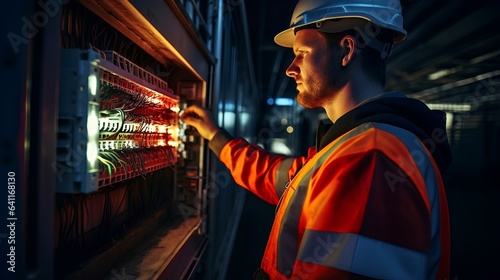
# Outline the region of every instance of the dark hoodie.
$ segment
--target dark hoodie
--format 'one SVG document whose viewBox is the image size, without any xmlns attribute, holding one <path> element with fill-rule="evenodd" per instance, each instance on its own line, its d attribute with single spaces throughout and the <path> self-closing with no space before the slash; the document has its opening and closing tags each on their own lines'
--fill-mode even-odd
<svg viewBox="0 0 500 280">
<path fill-rule="evenodd" d="M 446 134 L 445 117 L 445 113 L 441 111 L 431 110 L 422 102 L 416 99 L 408 98 L 403 94 L 399 92 L 385 94 L 379 97 L 365 101 L 339 118 L 335 124 L 323 124 L 318 128 L 317 145 L 318 151 L 340 136 L 363 123 L 372 122 L 384 123 L 405 129 L 416 135 L 424 144 L 431 153 L 441 173 L 446 171 L 451 162 L 451 151 Z"/>
</svg>

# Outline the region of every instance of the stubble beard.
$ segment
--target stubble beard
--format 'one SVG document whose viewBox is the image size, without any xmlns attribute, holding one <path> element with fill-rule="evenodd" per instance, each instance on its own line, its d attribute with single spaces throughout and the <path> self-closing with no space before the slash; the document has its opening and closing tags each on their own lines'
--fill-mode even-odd
<svg viewBox="0 0 500 280">
<path fill-rule="evenodd" d="M 302 106 L 309 109 L 322 108 L 333 96 L 338 90 L 339 85 L 334 77 L 336 77 L 340 70 L 334 56 L 327 52 L 327 63 L 320 66 L 321 71 L 316 73 L 316 75 L 305 78 L 302 83 L 302 91 L 299 91 L 296 98 L 298 103 Z"/>
<path fill-rule="evenodd" d="M 331 98 L 334 91 L 334 87 L 332 81 L 325 79 L 322 81 L 315 81 L 307 88 L 302 89 L 302 91 L 299 91 L 296 98 L 298 103 L 302 106 L 309 109 L 322 108 L 325 104 L 327 100 Z M 324 77 L 329 77 L 327 72 Z"/>
<path fill-rule="evenodd" d="M 306 108 L 311 109 L 318 108 L 318 103 L 319 103 L 317 99 L 313 97 L 310 93 L 306 92 L 300 92 L 300 90 L 296 98 L 298 103 L 302 106 Z"/>
</svg>

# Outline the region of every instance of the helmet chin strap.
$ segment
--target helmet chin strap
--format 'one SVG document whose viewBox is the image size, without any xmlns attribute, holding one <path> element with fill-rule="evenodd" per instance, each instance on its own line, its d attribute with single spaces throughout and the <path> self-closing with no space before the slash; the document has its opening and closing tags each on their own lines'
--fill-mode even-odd
<svg viewBox="0 0 500 280">
<path fill-rule="evenodd" d="M 321 32 L 328 33 L 339 33 L 348 30 L 355 30 L 362 38 L 366 46 L 370 47 L 380 52 L 381 58 L 382 60 L 386 60 L 392 52 L 393 44 L 386 42 L 384 43 L 376 38 L 376 26 L 369 22 L 363 19 L 359 18 L 349 18 L 345 19 L 337 19 L 321 21 L 306 25 L 295 29 L 294 32 L 296 32 L 302 29 L 315 29 Z"/>
</svg>

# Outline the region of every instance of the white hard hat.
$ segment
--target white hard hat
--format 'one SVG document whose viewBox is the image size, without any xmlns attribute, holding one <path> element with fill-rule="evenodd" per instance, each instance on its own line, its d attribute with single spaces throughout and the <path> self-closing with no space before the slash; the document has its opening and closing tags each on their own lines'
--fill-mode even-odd
<svg viewBox="0 0 500 280">
<path fill-rule="evenodd" d="M 351 29 L 355 26 L 359 26 L 360 19 L 364 22 L 368 21 L 377 26 L 394 32 L 393 45 L 402 42 L 406 37 L 407 33 L 403 27 L 403 19 L 399 0 L 303 0 L 299 0 L 292 15 L 290 27 L 276 35 L 274 39 L 277 44 L 284 47 L 292 47 L 295 36 L 295 29 L 307 26 L 316 23 L 316 28 L 318 28 L 327 20 L 337 20 L 330 24 L 327 32 L 336 33 Z"/>
</svg>

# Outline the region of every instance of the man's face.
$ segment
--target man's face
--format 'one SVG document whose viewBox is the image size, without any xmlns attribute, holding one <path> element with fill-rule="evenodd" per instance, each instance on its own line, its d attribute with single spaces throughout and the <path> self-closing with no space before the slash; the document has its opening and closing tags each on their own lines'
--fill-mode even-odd
<svg viewBox="0 0 500 280">
<path fill-rule="evenodd" d="M 322 107 L 328 99 L 332 98 L 335 92 L 333 69 L 336 66 L 331 62 L 335 61 L 328 47 L 326 38 L 317 31 L 309 29 L 304 29 L 297 32 L 293 46 L 295 57 L 285 73 L 290 77 L 294 78 L 297 84 L 297 88 L 298 94 L 297 99 L 298 103 L 307 108 L 318 108 Z"/>
</svg>

